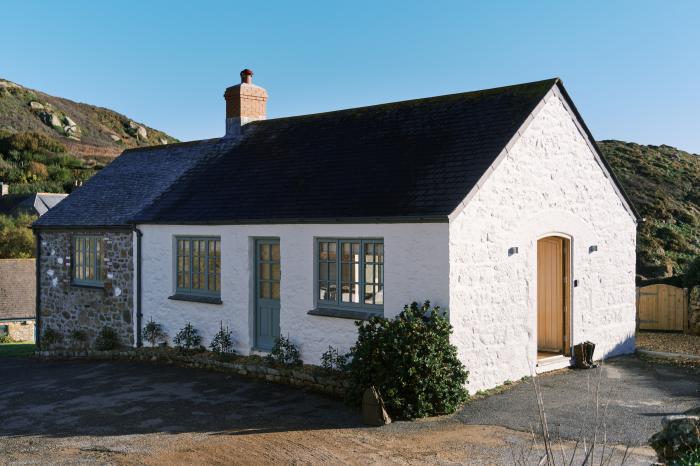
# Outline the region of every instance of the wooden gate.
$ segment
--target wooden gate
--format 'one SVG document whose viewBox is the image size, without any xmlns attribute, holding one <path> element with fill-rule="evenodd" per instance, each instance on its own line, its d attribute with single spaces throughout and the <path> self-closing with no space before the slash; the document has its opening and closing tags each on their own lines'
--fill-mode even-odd
<svg viewBox="0 0 700 466">
<path fill-rule="evenodd" d="M 687 329 L 688 316 L 687 313 L 687 298 L 685 289 L 663 284 L 656 284 L 638 288 L 637 303 L 637 308 L 640 330 L 664 330 L 683 331 Z"/>
</svg>

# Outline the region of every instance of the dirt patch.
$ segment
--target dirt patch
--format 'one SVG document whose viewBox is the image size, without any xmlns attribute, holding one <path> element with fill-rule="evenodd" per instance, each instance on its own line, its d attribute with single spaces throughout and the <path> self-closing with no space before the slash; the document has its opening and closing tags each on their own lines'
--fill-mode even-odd
<svg viewBox="0 0 700 466">
<path fill-rule="evenodd" d="M 700 356 L 700 336 L 674 333 L 654 332 L 639 332 L 636 336 L 636 344 L 637 348 L 653 351 L 688 354 Z"/>
<path fill-rule="evenodd" d="M 449 465 L 460 464 L 482 465 L 491 464 L 513 464 L 513 455 L 529 454 L 529 464 L 536 464 L 540 454 L 539 448 L 530 452 L 531 435 L 500 427 L 488 426 L 470 426 L 448 420 L 439 424 L 415 425 L 415 430 L 394 432 L 386 429 L 330 429 L 269 432 L 251 431 L 230 431 L 215 433 L 153 434 L 98 438 L 90 437 L 79 437 L 33 441 L 27 438 L 13 439 L 12 446 L 5 445 L 4 460 L 11 464 L 102 464 L 168 466 L 175 464 L 241 465 L 296 464 L 381 464 L 402 465 L 425 464 Z M 639 448 L 633 451 L 631 464 L 648 464 L 654 460 L 654 452 L 649 448 Z M 573 442 L 563 442 L 566 455 L 573 451 Z M 619 448 L 617 454 L 620 458 L 623 450 Z"/>
</svg>

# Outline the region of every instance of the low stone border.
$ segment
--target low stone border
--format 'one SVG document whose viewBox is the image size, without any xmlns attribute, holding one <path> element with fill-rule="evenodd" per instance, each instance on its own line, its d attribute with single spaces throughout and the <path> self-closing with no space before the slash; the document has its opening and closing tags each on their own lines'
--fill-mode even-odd
<svg viewBox="0 0 700 466">
<path fill-rule="evenodd" d="M 345 395 L 350 385 L 348 380 L 344 377 L 324 374 L 315 366 L 306 365 L 302 368 L 280 367 L 271 367 L 254 360 L 244 362 L 228 362 L 207 358 L 198 357 L 194 355 L 183 355 L 172 351 L 152 350 L 150 348 L 121 351 L 76 350 L 62 350 L 36 351 L 35 355 L 42 359 L 71 359 L 76 358 L 94 360 L 121 360 L 171 365 L 220 371 L 275 383 L 290 385 L 341 398 Z"/>
<path fill-rule="evenodd" d="M 689 354 L 679 353 L 663 352 L 641 349 L 636 349 L 637 354 L 657 359 L 672 360 L 679 360 L 696 361 L 700 362 L 700 356 Z"/>
</svg>

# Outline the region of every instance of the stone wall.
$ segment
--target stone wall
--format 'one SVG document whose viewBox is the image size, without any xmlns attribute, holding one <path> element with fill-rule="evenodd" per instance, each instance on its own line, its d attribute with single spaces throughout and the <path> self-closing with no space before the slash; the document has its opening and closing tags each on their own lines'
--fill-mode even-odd
<svg viewBox="0 0 700 466">
<path fill-rule="evenodd" d="M 133 317 L 134 270 L 132 233 L 128 231 L 105 231 L 88 233 L 103 236 L 105 279 L 102 287 L 89 287 L 72 284 L 72 239 L 74 235 L 82 232 L 56 232 L 42 231 L 41 238 L 39 266 L 40 270 L 40 325 L 42 334 L 48 327 L 63 335 L 63 346 L 71 346 L 70 335 L 74 330 L 82 330 L 86 332 L 88 345 L 94 345 L 95 338 L 103 327 L 108 326 L 115 330 L 119 336 L 123 345 L 134 345 Z"/>
<path fill-rule="evenodd" d="M 33 342 L 35 337 L 35 324 L 34 320 L 18 321 L 2 321 L 0 318 L 0 327 L 7 327 L 7 335 L 13 340 L 19 342 Z"/>
<path fill-rule="evenodd" d="M 689 289 L 689 303 L 688 312 L 689 324 L 688 333 L 695 335 L 700 335 L 700 286 Z"/>
</svg>

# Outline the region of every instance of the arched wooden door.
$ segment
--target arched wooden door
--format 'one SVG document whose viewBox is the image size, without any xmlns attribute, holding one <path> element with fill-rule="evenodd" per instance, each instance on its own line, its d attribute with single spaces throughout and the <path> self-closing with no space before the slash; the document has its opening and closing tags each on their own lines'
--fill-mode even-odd
<svg viewBox="0 0 700 466">
<path fill-rule="evenodd" d="M 537 246 L 537 330 L 538 352 L 559 354 L 566 353 L 568 332 L 568 316 L 567 312 L 568 302 L 568 260 L 569 240 L 561 237 L 551 236 L 539 240 Z"/>
</svg>

